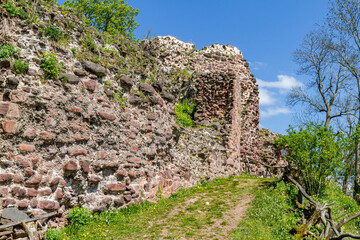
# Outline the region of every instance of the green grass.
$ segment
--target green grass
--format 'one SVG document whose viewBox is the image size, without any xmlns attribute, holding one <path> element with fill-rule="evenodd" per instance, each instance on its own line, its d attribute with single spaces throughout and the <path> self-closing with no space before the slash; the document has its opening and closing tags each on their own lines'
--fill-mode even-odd
<svg viewBox="0 0 360 240">
<path fill-rule="evenodd" d="M 296 223 L 298 219 L 297 215 L 286 210 L 293 207 L 286 191 L 289 185 L 286 186 L 283 182 L 279 182 L 275 188 L 265 188 L 255 193 L 255 198 L 252 203 L 252 206 L 247 217 L 239 223 L 238 228 L 232 232 L 233 239 L 255 239 L 253 240 L 264 239 L 268 240 L 277 239 L 294 239 L 288 232 Z"/>
<path fill-rule="evenodd" d="M 133 205 L 123 209 L 110 211 L 99 214 L 93 214 L 92 220 L 86 225 L 69 223 L 69 226 L 57 231 L 51 231 L 51 235 L 56 237 L 49 239 L 161 239 L 178 239 L 182 237 L 197 239 L 225 239 L 228 233 L 223 231 L 222 226 L 227 226 L 232 219 L 226 219 L 226 212 L 233 208 L 237 205 L 244 194 L 249 194 L 260 190 L 255 186 L 260 183 L 269 180 L 259 179 L 249 180 L 249 176 L 222 178 L 209 182 L 204 182 L 194 187 L 180 190 L 166 199 L 160 198 L 157 204 L 146 202 Z"/>
<path fill-rule="evenodd" d="M 171 195 L 168 199 L 160 198 L 157 203 L 144 202 L 140 204 L 135 204 L 123 209 L 104 212 L 99 214 L 89 213 L 86 209 L 74 208 L 69 217 L 72 221 L 67 227 L 59 230 L 52 230 L 47 233 L 47 239 L 52 240 L 67 239 L 153 239 L 242 239 L 262 239 L 266 240 L 281 239 L 295 239 L 289 232 L 301 217 L 301 210 L 296 209 L 293 199 L 298 192 L 292 185 L 281 182 L 277 182 L 273 179 L 263 179 L 246 176 L 237 177 L 221 178 L 208 182 L 203 182 L 194 187 L 180 190 L 175 194 Z M 360 210 L 353 199 L 342 194 L 339 187 L 332 184 L 328 184 L 324 199 L 319 200 L 334 202 L 334 217 L 338 220 L 340 216 L 348 216 Z M 247 215 L 236 225 L 233 218 L 229 217 L 233 209 L 242 202 L 242 197 L 251 195 L 255 198 L 251 203 Z M 360 221 L 353 221 L 345 226 L 346 231 L 357 233 Z M 316 228 L 311 229 L 316 233 Z"/>
<path fill-rule="evenodd" d="M 262 239 L 266 240 L 279 239 L 296 239 L 288 233 L 301 217 L 301 210 L 296 208 L 292 199 L 296 198 L 297 194 L 295 187 L 290 184 L 286 184 L 283 182 L 279 182 L 272 188 L 265 188 L 261 191 L 255 193 L 255 198 L 249 211 L 247 218 L 240 222 L 237 229 L 232 232 L 233 239 Z M 340 187 L 332 183 L 327 183 L 327 185 L 323 199 L 316 199 L 314 195 L 313 197 L 316 201 L 334 203 L 332 206 L 332 213 L 337 224 L 342 219 L 350 216 L 360 211 L 360 207 L 356 204 L 355 200 L 348 196 L 344 195 L 341 191 Z M 347 223 L 344 227 L 345 231 L 359 234 L 360 226 L 360 218 Z M 321 231 L 315 227 L 310 230 L 314 233 L 319 235 Z M 307 201 L 306 199 L 303 204 L 306 205 Z"/>
</svg>

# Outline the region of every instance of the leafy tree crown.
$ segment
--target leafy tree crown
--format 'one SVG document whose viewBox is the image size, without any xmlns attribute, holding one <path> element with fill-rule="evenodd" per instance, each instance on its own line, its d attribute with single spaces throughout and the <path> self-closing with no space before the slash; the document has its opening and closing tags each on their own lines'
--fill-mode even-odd
<svg viewBox="0 0 360 240">
<path fill-rule="evenodd" d="M 139 25 L 135 22 L 135 18 L 138 14 L 139 10 L 127 5 L 127 3 L 123 0 L 65 0 L 65 6 L 70 8 L 76 12 L 82 13 L 86 18 L 88 23 L 103 32 L 106 32 L 112 35 L 118 34 L 122 34 L 126 37 L 133 40 L 134 39 L 133 30 Z"/>
</svg>

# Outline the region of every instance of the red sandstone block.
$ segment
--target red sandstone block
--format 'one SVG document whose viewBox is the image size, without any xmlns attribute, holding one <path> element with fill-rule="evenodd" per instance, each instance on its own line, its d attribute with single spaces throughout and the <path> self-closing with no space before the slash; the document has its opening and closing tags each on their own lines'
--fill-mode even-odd
<svg viewBox="0 0 360 240">
<path fill-rule="evenodd" d="M 116 115 L 115 117 L 113 114 L 105 112 L 106 111 L 99 111 L 98 114 L 102 119 L 113 121 L 116 119 Z"/>
<path fill-rule="evenodd" d="M 10 121 L 5 121 L 2 126 L 4 131 L 4 133 L 8 133 L 11 134 L 9 133 L 13 134 L 16 133 L 17 129 L 17 122 L 12 120 Z"/>
<path fill-rule="evenodd" d="M 38 200 L 35 198 L 34 198 L 30 200 L 30 206 L 33 208 L 37 208 L 38 204 Z"/>
<path fill-rule="evenodd" d="M 118 168 L 119 167 L 119 163 L 115 162 L 105 162 L 104 164 L 103 162 L 102 168 Z"/>
<path fill-rule="evenodd" d="M 24 172 L 25 176 L 29 176 L 27 177 L 32 176 L 35 174 L 35 173 L 36 172 L 29 168 L 26 168 Z"/>
<path fill-rule="evenodd" d="M 40 155 L 35 154 L 27 156 L 27 158 L 30 162 L 31 160 L 32 165 L 36 167 L 40 164 L 39 163 L 43 162 L 42 161 L 41 157 L 38 156 Z"/>
<path fill-rule="evenodd" d="M 100 177 L 95 175 L 91 175 L 89 179 L 90 182 L 97 183 L 101 181 L 103 179 Z"/>
<path fill-rule="evenodd" d="M 90 161 L 86 160 L 80 160 L 79 163 L 82 171 L 86 173 L 89 173 L 90 171 Z"/>
<path fill-rule="evenodd" d="M 28 208 L 29 204 L 27 200 L 20 200 L 22 201 L 18 201 L 16 205 L 17 205 L 18 208 L 23 209 Z"/>
<path fill-rule="evenodd" d="M 130 148 L 130 150 L 131 152 L 136 153 L 138 150 L 138 146 L 134 144 L 132 144 Z"/>
<path fill-rule="evenodd" d="M 46 168 L 51 169 L 54 167 L 54 164 L 50 162 L 46 162 L 44 165 Z"/>
<path fill-rule="evenodd" d="M 77 107 L 66 107 L 66 110 L 76 113 L 81 113 L 82 111 L 82 109 Z"/>
<path fill-rule="evenodd" d="M 39 202 L 39 208 L 45 210 L 56 210 L 60 208 L 60 206 L 58 202 L 55 202 L 47 200 L 44 200 Z"/>
<path fill-rule="evenodd" d="M 66 172 L 73 172 L 77 170 L 78 168 L 77 163 L 73 160 L 68 161 L 63 167 L 63 170 Z"/>
<path fill-rule="evenodd" d="M 18 104 L 10 103 L 8 111 L 6 115 L 6 117 L 13 118 L 18 118 L 20 114 L 19 109 L 17 105 Z"/>
<path fill-rule="evenodd" d="M 6 207 L 10 205 L 14 205 L 16 204 L 16 200 L 15 199 L 5 198 L 7 199 L 2 199 L 2 204 L 0 204 L 4 207 Z"/>
<path fill-rule="evenodd" d="M 108 184 L 105 186 L 105 190 L 113 193 L 118 193 L 124 191 L 125 191 L 126 187 L 124 184 Z"/>
<path fill-rule="evenodd" d="M 16 175 L 16 177 L 15 175 L 13 179 L 14 183 L 23 183 L 24 181 L 24 176 L 20 175 Z"/>
<path fill-rule="evenodd" d="M 96 90 L 98 85 L 96 81 L 92 80 L 85 80 L 83 81 L 82 81 L 86 89 L 93 92 L 94 91 Z"/>
<path fill-rule="evenodd" d="M 35 132 L 37 131 L 31 128 L 29 129 L 28 129 L 24 132 L 23 137 L 29 139 L 33 139 L 35 138 L 37 133 Z"/>
<path fill-rule="evenodd" d="M 9 102 L 5 102 L 1 101 L 0 104 L 0 116 L 5 117 L 9 109 L 10 105 L 10 103 Z"/>
<path fill-rule="evenodd" d="M 119 170 L 116 172 L 116 176 L 121 177 L 126 177 L 127 176 L 127 172 L 124 170 Z"/>
<path fill-rule="evenodd" d="M 39 193 L 39 191 L 34 188 L 28 188 L 27 191 L 26 195 L 29 197 L 36 197 Z"/>
<path fill-rule="evenodd" d="M 0 174 L 0 183 L 8 182 L 8 181 L 12 180 L 13 176 L 10 174 Z"/>
<path fill-rule="evenodd" d="M 26 196 L 26 190 L 24 188 L 16 187 L 18 186 L 14 187 L 11 189 L 11 193 L 13 196 L 22 197 Z"/>
<path fill-rule="evenodd" d="M 62 189 L 57 189 L 55 193 L 55 198 L 58 199 L 62 199 L 63 197 L 63 193 Z"/>
<path fill-rule="evenodd" d="M 9 194 L 8 189 L 7 187 L 3 187 L 1 188 L 0 189 L 0 197 L 7 198 Z"/>
<path fill-rule="evenodd" d="M 68 152 L 68 154 L 72 156 L 85 155 L 87 154 L 87 150 L 86 149 L 78 148 L 72 148 L 74 149 L 69 149 Z"/>
<path fill-rule="evenodd" d="M 104 151 L 100 151 L 98 155 L 98 159 L 104 159 L 106 156 L 106 152 Z"/>
<path fill-rule="evenodd" d="M 36 175 L 34 176 L 25 183 L 26 186 L 38 186 L 40 183 L 42 179 L 42 176 L 40 175 Z"/>
<path fill-rule="evenodd" d="M 17 156 L 15 157 L 17 161 L 19 166 L 22 167 L 30 167 L 31 165 L 30 161 L 27 160 L 20 156 Z"/>
<path fill-rule="evenodd" d="M 79 134 L 75 134 L 75 140 L 77 141 L 81 141 L 82 139 L 81 135 Z"/>
<path fill-rule="evenodd" d="M 47 118 L 45 121 L 45 125 L 48 126 L 54 126 L 52 127 L 56 126 L 56 120 L 52 118 Z"/>
<path fill-rule="evenodd" d="M 56 136 L 54 134 L 44 131 L 42 132 L 40 132 L 39 135 L 40 138 L 45 141 L 50 141 L 54 140 Z"/>
<path fill-rule="evenodd" d="M 56 177 L 52 179 L 50 183 L 50 186 L 54 186 L 58 184 L 59 184 L 59 182 L 61 178 L 60 177 Z"/>
<path fill-rule="evenodd" d="M 38 172 L 39 174 L 44 175 L 48 173 L 48 170 L 44 169 L 39 169 Z M 50 179 L 45 179 L 50 177 L 47 177 L 43 180 L 43 183 L 47 183 L 49 180 Z"/>
<path fill-rule="evenodd" d="M 59 182 L 58 186 L 61 187 L 65 187 L 67 184 L 65 180 L 61 178 L 59 181 Z"/>
<path fill-rule="evenodd" d="M 31 144 L 21 144 L 19 145 L 20 151 L 25 152 L 31 152 L 35 150 L 35 146 Z"/>
<path fill-rule="evenodd" d="M 134 171 L 130 170 L 129 169 L 128 175 L 131 177 L 135 177 L 136 175 L 136 173 Z"/>
<path fill-rule="evenodd" d="M 139 163 L 143 161 L 139 158 L 135 157 L 132 157 L 130 158 L 126 161 L 133 163 Z"/>
<path fill-rule="evenodd" d="M 42 196 L 49 196 L 53 193 L 52 192 L 50 188 L 47 188 L 39 190 L 39 195 Z"/>
<path fill-rule="evenodd" d="M 125 195 L 124 198 L 126 202 L 130 202 L 132 199 L 131 195 Z"/>
</svg>

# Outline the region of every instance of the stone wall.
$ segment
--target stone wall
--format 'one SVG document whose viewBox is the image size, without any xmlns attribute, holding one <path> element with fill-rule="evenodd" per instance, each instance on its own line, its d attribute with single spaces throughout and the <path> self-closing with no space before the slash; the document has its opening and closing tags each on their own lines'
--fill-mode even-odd
<svg viewBox="0 0 360 240">
<path fill-rule="evenodd" d="M 192 186 L 201 179 L 211 179 L 216 177 L 240 174 L 250 165 L 254 174 L 262 175 L 263 169 L 254 163 L 248 164 L 247 159 L 258 161 L 258 120 L 258 91 L 255 81 L 241 52 L 234 47 L 216 44 L 198 51 L 193 44 L 182 42 L 173 37 L 160 37 L 144 41 L 137 47 L 126 41 L 111 45 L 104 42 L 101 37 L 95 38 L 96 50 L 84 51 L 84 38 L 91 29 L 85 30 L 80 20 L 73 15 L 59 10 L 57 6 L 38 7 L 35 8 L 42 20 L 39 24 L 44 26 L 50 21 L 67 34 L 67 40 L 58 44 L 43 34 L 38 24 L 28 24 L 17 18 L 2 18 L 0 24 L 0 42 L 12 44 L 19 50 L 15 57 L 29 61 L 30 67 L 26 74 L 15 74 L 12 65 L 14 57 L 9 60 L 0 59 L 0 122 L 1 126 L 0 143 L 0 209 L 13 205 L 34 214 L 81 205 L 92 210 L 106 210 L 145 200 L 155 200 L 159 187 L 166 197 L 180 188 Z M 186 98 L 196 103 L 195 128 L 183 128 L 177 125 L 173 105 Z M 40 66 L 41 62 L 40 55 L 45 52 L 54 52 L 65 69 L 58 79 L 53 80 L 46 77 Z M 89 61 L 95 57 L 102 60 L 99 64 Z M 69 29 L 68 19 L 77 24 Z"/>
</svg>

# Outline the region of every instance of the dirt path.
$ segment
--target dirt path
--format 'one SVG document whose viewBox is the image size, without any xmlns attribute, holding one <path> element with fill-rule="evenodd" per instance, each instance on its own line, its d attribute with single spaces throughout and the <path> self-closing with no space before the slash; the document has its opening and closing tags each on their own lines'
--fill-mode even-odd
<svg viewBox="0 0 360 240">
<path fill-rule="evenodd" d="M 171 209 L 165 217 L 149 222 L 149 228 L 161 230 L 157 239 L 181 239 L 185 240 L 208 239 L 231 239 L 230 234 L 232 230 L 236 228 L 239 223 L 247 213 L 247 211 L 253 198 L 252 194 L 253 190 L 258 184 L 258 180 L 254 179 L 247 179 L 235 178 L 230 181 L 224 182 L 220 182 L 203 192 L 194 194 L 190 197 L 179 203 Z M 151 237 L 145 234 L 142 238 L 148 239 Z"/>
</svg>

